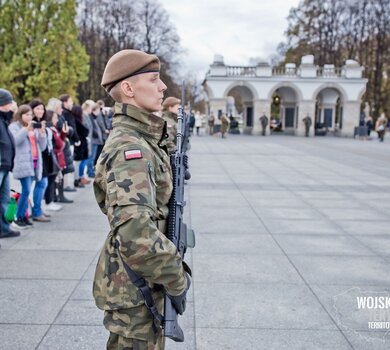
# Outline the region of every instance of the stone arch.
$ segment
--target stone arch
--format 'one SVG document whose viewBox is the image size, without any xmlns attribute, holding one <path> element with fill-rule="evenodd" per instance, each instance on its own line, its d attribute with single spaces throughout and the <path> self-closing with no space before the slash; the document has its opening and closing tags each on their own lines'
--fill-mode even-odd
<svg viewBox="0 0 390 350">
<path fill-rule="evenodd" d="M 210 99 L 214 98 L 214 93 L 211 87 L 206 83 L 204 84 L 203 85 L 203 89 L 206 93 L 209 99 Z"/>
<path fill-rule="evenodd" d="M 234 81 L 236 82 L 232 82 L 225 90 L 223 94 L 223 97 L 226 98 L 228 97 L 228 93 L 233 89 L 237 87 L 244 87 L 248 88 L 251 93 L 253 97 L 253 99 L 259 99 L 258 94 L 256 90 L 253 85 L 246 81 Z"/>
<path fill-rule="evenodd" d="M 311 98 L 311 99 L 315 101 L 316 100 L 319 93 L 323 90 L 328 88 L 337 90 L 340 94 L 344 102 L 348 100 L 348 96 L 344 88 L 338 84 L 336 83 L 323 83 L 315 90 Z"/>
<path fill-rule="evenodd" d="M 288 134 L 294 134 L 299 124 L 299 109 L 300 101 L 302 101 L 303 97 L 301 89 L 293 83 L 289 82 L 279 82 L 270 89 L 267 97 L 270 104 L 268 113 L 271 117 L 271 121 L 274 123 L 272 129 L 274 131 L 282 131 Z M 277 93 L 281 99 L 278 107 L 278 111 L 275 115 L 275 109 L 273 110 L 274 95 Z"/>
<path fill-rule="evenodd" d="M 321 135 L 329 133 L 327 132 L 336 133 L 343 129 L 344 121 L 344 104 L 348 99 L 347 94 L 343 87 L 336 83 L 323 83 L 314 92 L 313 98 L 316 102 L 315 107 L 314 126 L 316 135 Z"/>
<path fill-rule="evenodd" d="M 269 92 L 267 98 L 270 102 L 272 99 L 273 95 L 277 89 L 285 87 L 287 88 L 291 88 L 296 94 L 297 98 L 297 103 L 298 103 L 303 100 L 303 95 L 301 91 L 297 85 L 293 83 L 289 82 L 280 82 L 272 87 Z"/>
<path fill-rule="evenodd" d="M 252 128 L 254 124 L 255 108 L 254 101 L 259 97 L 256 90 L 251 83 L 240 81 L 232 82 L 225 90 L 223 96 L 228 104 L 230 94 L 234 92 L 238 93 L 241 99 L 240 110 L 236 110 L 237 114 L 242 120 L 244 124 L 244 132 L 248 131 Z"/>
<path fill-rule="evenodd" d="M 366 92 L 367 90 L 365 86 L 359 93 L 358 96 L 358 101 L 362 101 L 363 96 Z"/>
</svg>

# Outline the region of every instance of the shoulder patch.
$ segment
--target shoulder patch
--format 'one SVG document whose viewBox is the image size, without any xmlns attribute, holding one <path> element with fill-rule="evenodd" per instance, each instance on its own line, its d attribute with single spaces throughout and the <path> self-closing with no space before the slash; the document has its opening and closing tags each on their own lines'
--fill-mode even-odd
<svg viewBox="0 0 390 350">
<path fill-rule="evenodd" d="M 138 159 L 143 158 L 142 153 L 140 149 L 134 149 L 132 150 L 128 150 L 124 151 L 124 154 L 125 160 Z"/>
</svg>

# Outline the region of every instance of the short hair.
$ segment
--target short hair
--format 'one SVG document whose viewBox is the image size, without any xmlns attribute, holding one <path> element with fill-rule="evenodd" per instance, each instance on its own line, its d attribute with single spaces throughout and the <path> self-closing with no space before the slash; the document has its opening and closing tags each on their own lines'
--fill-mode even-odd
<svg viewBox="0 0 390 350">
<path fill-rule="evenodd" d="M 96 103 L 92 106 L 92 112 L 97 111 L 97 109 L 100 113 L 100 105 Z"/>
<path fill-rule="evenodd" d="M 109 94 L 113 99 L 114 101 L 119 102 L 123 102 L 122 97 L 121 88 L 121 84 L 124 80 L 125 81 L 135 84 L 133 83 L 136 83 L 140 77 L 140 75 L 136 75 L 124 79 L 122 80 L 112 87 L 109 93 Z"/>
<path fill-rule="evenodd" d="M 96 103 L 101 107 L 101 108 L 106 106 L 105 105 L 105 104 L 103 100 L 99 99 L 99 101 L 98 99 Z"/>
<path fill-rule="evenodd" d="M 32 109 L 29 105 L 25 104 L 24 104 L 19 106 L 14 116 L 14 121 L 18 121 L 20 122 L 22 118 L 22 115 L 25 114 L 30 111 L 32 112 Z"/>
<path fill-rule="evenodd" d="M 59 96 L 59 100 L 63 103 L 68 101 L 71 96 L 68 94 L 63 94 Z"/>
<path fill-rule="evenodd" d="M 120 83 L 122 82 L 118 82 L 110 91 L 109 94 L 114 101 L 118 102 L 122 102 L 122 98 L 121 89 L 120 87 L 121 85 Z"/>
<path fill-rule="evenodd" d="M 55 110 L 59 107 L 62 107 L 62 103 L 59 99 L 55 98 L 50 98 L 46 107 L 47 110 L 57 111 Z"/>
<path fill-rule="evenodd" d="M 90 99 L 86 100 L 83 104 L 84 104 L 88 105 L 92 107 L 95 103 L 92 99 Z"/>
</svg>

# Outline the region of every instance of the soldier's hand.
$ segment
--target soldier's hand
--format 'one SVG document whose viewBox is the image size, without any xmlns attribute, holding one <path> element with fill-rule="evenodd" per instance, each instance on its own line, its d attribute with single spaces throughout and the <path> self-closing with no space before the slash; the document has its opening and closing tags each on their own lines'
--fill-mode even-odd
<svg viewBox="0 0 390 350">
<path fill-rule="evenodd" d="M 187 282 L 187 283 L 185 291 L 181 294 L 177 296 L 172 296 L 167 293 L 167 294 L 171 301 L 178 314 L 182 315 L 184 312 L 186 308 L 186 295 L 189 288 L 191 284 L 190 276 L 186 273 L 185 274 Z"/>
</svg>

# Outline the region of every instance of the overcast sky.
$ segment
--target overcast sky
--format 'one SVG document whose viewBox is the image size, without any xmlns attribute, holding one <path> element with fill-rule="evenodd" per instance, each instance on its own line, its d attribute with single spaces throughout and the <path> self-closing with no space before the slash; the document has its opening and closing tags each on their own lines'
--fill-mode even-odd
<svg viewBox="0 0 390 350">
<path fill-rule="evenodd" d="M 181 39 L 181 45 L 187 51 L 184 55 L 183 73 L 191 71 L 195 72 L 199 78 L 203 78 L 213 60 L 215 54 L 222 54 L 226 65 L 247 65 L 251 57 L 260 57 L 266 59 L 276 52 L 277 45 L 285 39 L 284 33 L 287 28 L 287 18 L 290 8 L 298 6 L 299 0 L 272 0 L 268 1 L 256 0 L 160 0 L 170 16 L 172 22 L 175 26 Z"/>
</svg>

